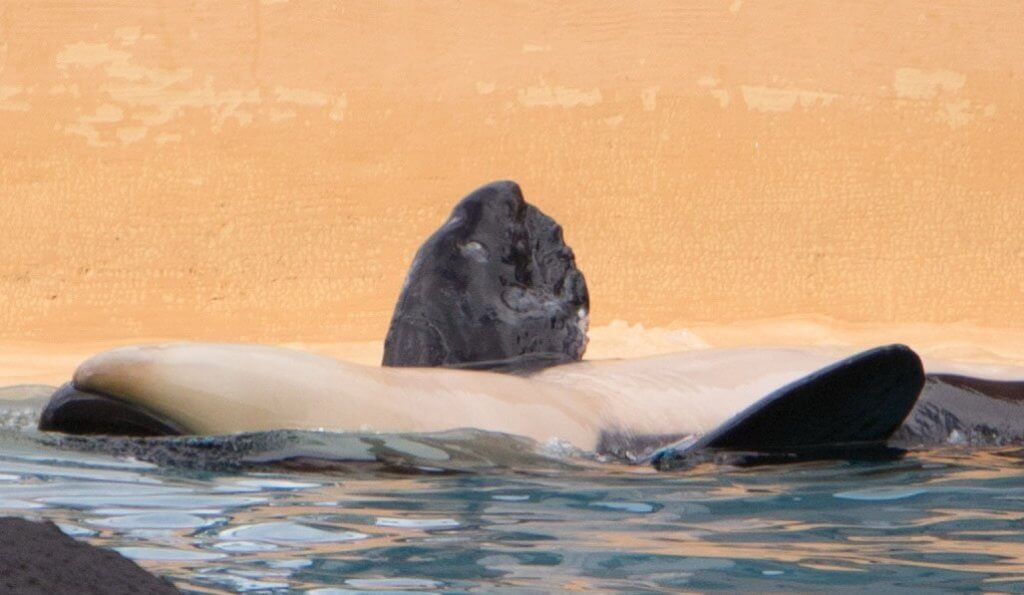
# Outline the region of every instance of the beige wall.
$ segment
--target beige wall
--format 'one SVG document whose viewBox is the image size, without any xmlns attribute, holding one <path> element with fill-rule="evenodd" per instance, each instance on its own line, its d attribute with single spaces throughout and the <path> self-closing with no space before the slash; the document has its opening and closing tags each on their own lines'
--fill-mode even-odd
<svg viewBox="0 0 1024 595">
<path fill-rule="evenodd" d="M 404 273 L 418 242 L 441 222 L 456 199 L 483 182 L 506 177 L 521 181 L 529 199 L 563 222 L 589 281 L 596 324 L 619 318 L 652 326 L 817 313 L 853 322 L 950 322 L 1024 328 L 1024 151 L 1024 3 L 1011 1 L 743 2 L 431 2 L 83 2 L 0 0 L 0 340 L 60 341 L 164 337 L 277 341 L 357 340 L 382 337 Z"/>
</svg>

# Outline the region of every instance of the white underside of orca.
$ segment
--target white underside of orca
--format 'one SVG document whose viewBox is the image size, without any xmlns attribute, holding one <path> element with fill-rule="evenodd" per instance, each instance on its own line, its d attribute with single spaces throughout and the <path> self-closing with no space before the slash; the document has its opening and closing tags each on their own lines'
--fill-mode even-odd
<svg viewBox="0 0 1024 595">
<path fill-rule="evenodd" d="M 633 435 L 706 434 L 773 391 L 841 359 L 845 353 L 819 349 L 767 348 L 696 351 L 628 360 L 587 361 L 548 369 L 526 378 L 489 372 L 431 368 L 380 368 L 339 361 L 295 350 L 256 345 L 180 343 L 122 348 L 102 353 L 81 364 L 73 378 L 78 389 L 114 396 L 157 413 L 197 434 L 218 434 L 277 429 L 318 429 L 348 432 L 434 432 L 466 427 L 525 436 L 541 441 L 560 438 L 584 450 L 595 449 L 604 431 Z"/>
</svg>

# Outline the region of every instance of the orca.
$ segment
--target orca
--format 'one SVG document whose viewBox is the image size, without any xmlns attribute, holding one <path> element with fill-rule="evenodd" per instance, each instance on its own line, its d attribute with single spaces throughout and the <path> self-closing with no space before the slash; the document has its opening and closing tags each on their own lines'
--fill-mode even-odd
<svg viewBox="0 0 1024 595">
<path fill-rule="evenodd" d="M 90 358 L 78 368 L 71 383 L 57 391 L 42 414 L 39 429 L 75 433 L 144 435 L 219 434 L 278 429 L 318 429 L 343 432 L 417 433 L 471 428 L 530 437 L 538 441 L 563 440 L 582 450 L 627 455 L 641 443 L 667 442 L 684 437 L 700 437 L 699 447 L 780 452 L 843 443 L 878 443 L 887 439 L 910 413 L 925 381 L 919 356 L 903 345 L 884 346 L 842 359 L 817 350 L 777 348 L 698 351 L 626 360 L 586 361 L 541 369 L 525 377 L 483 370 L 363 366 L 293 350 L 256 345 L 179 343 L 115 349 Z"/>
</svg>

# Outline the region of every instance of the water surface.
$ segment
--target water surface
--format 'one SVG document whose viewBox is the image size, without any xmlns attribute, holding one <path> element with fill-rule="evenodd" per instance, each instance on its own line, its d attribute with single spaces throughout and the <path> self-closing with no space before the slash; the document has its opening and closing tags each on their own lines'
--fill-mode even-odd
<svg viewBox="0 0 1024 595">
<path fill-rule="evenodd" d="M 350 436 L 309 433 L 276 432 L 229 438 L 139 440 L 61 439 L 31 431 L 32 412 L 14 412 L 0 434 L 0 514 L 54 520 L 69 534 L 118 551 L 191 592 L 515 591 L 588 590 L 948 590 L 1024 591 L 1024 469 L 1014 448 L 965 450 L 954 447 L 915 453 L 890 462 L 824 462 L 742 468 L 713 462 L 670 473 L 610 462 L 506 436 L 467 432 L 428 437 Z"/>
</svg>

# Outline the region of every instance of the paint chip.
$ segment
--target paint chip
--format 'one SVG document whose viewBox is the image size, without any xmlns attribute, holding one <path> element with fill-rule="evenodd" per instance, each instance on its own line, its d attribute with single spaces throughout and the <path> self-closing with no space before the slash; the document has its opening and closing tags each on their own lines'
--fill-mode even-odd
<svg viewBox="0 0 1024 595">
<path fill-rule="evenodd" d="M 119 28 L 114 31 L 114 36 L 120 41 L 121 45 L 126 46 L 134 45 L 141 38 L 141 28 L 137 26 L 131 26 L 127 27 L 123 27 Z"/>
<path fill-rule="evenodd" d="M 656 109 L 657 101 L 657 95 L 660 89 L 660 86 L 652 86 L 644 89 L 641 93 L 641 99 L 644 111 L 652 111 Z"/>
<path fill-rule="evenodd" d="M 778 88 L 758 86 L 742 86 L 741 89 L 744 100 L 749 110 L 765 112 L 789 112 L 798 104 L 804 108 L 816 106 L 828 106 L 839 95 L 830 93 L 797 89 Z"/>
<path fill-rule="evenodd" d="M 609 127 L 614 129 L 618 127 L 624 120 L 624 114 L 619 114 L 618 116 L 610 117 L 603 120 Z"/>
<path fill-rule="evenodd" d="M 327 94 L 313 90 L 297 88 L 287 88 L 278 86 L 274 90 L 278 102 L 292 103 L 305 106 L 325 106 L 330 102 L 330 98 Z"/>
<path fill-rule="evenodd" d="M 969 123 L 974 118 L 974 114 L 971 108 L 970 100 L 948 101 L 939 112 L 939 117 L 949 125 L 953 129 L 959 128 Z"/>
<path fill-rule="evenodd" d="M 123 145 L 131 144 L 139 141 L 145 138 L 148 132 L 148 127 L 122 127 L 117 130 L 117 136 Z"/>
<path fill-rule="evenodd" d="M 564 87 L 537 86 L 519 90 L 518 97 L 520 103 L 527 107 L 558 107 L 569 108 L 579 106 L 590 107 L 596 105 L 602 101 L 602 96 L 599 89 L 584 90 Z"/>
<path fill-rule="evenodd" d="M 14 100 L 15 97 L 25 94 L 26 88 L 19 86 L 5 85 L 0 87 L 0 111 L 27 111 L 31 108 L 27 101 L 19 100 Z"/>
<path fill-rule="evenodd" d="M 900 68 L 895 71 L 893 84 L 897 97 L 904 99 L 933 99 L 942 92 L 949 93 L 959 93 L 966 81 L 966 76 L 957 72 L 941 69 L 926 71 L 913 68 Z"/>
<path fill-rule="evenodd" d="M 339 122 L 344 120 L 348 104 L 346 95 L 342 95 L 336 99 L 330 112 L 329 113 L 329 118 L 333 121 Z"/>
</svg>

